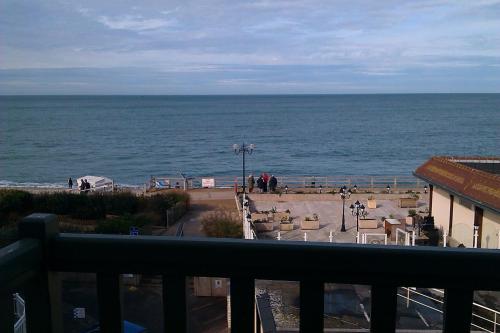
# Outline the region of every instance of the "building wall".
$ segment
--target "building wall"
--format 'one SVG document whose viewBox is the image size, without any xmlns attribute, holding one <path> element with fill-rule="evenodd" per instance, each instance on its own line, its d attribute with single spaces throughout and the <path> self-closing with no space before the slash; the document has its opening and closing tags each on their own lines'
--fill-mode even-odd
<svg viewBox="0 0 500 333">
<path fill-rule="evenodd" d="M 433 193 L 432 214 L 434 216 L 434 220 L 436 227 L 442 229 L 447 232 L 449 228 L 449 216 L 450 198 L 448 193 L 442 189 L 434 185 Z"/>
<path fill-rule="evenodd" d="M 474 204 L 466 204 L 464 205 L 461 201 L 460 197 L 455 197 L 454 201 L 453 214 L 452 237 L 460 243 L 462 243 L 467 247 L 473 247 L 474 220 Z"/>
<path fill-rule="evenodd" d="M 498 234 L 500 231 L 500 214 L 495 213 L 489 210 L 485 209 L 483 215 L 481 246 L 483 248 L 494 248 L 494 249 L 498 248 Z"/>
<path fill-rule="evenodd" d="M 452 234 L 450 235 L 458 244 L 462 243 L 467 247 L 473 247 L 473 242 L 475 206 L 470 202 L 455 195 L 453 210 Z M 434 217 L 436 227 L 441 228 L 445 231 L 449 230 L 450 197 L 448 192 L 434 185 L 433 194 L 433 210 L 432 214 Z M 498 234 L 500 231 L 500 215 L 489 210 L 485 209 L 483 214 L 483 218 L 481 236 L 481 248 L 498 248 Z"/>
</svg>

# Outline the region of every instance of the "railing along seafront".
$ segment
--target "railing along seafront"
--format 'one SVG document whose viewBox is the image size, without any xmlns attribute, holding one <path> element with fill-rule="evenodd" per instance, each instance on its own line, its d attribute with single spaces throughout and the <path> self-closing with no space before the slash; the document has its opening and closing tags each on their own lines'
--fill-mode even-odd
<svg viewBox="0 0 500 333">
<path fill-rule="evenodd" d="M 444 333 L 470 332 L 474 290 L 500 290 L 500 251 L 483 249 L 384 246 L 349 244 L 200 238 L 196 239 L 158 236 L 134 236 L 75 234 L 59 233 L 55 216 L 47 214 L 31 214 L 19 224 L 20 240 L 0 250 L 0 332 L 11 332 L 15 321 L 12 297 L 13 292 L 22 292 L 26 302 L 26 332 L 62 332 L 61 317 L 62 313 L 58 272 L 77 272 L 96 273 L 100 325 L 102 333 L 123 332 L 123 319 L 121 293 L 121 274 L 128 273 L 159 274 L 163 275 L 163 302 L 164 326 L 166 332 L 186 332 L 186 276 L 228 277 L 230 282 L 232 332 L 242 333 L 259 331 L 259 319 L 255 312 L 255 279 L 300 281 L 300 332 L 323 332 L 324 283 L 362 284 L 371 286 L 371 332 L 395 332 L 397 304 L 397 290 L 399 286 L 430 287 L 444 289 Z M 268 260 L 264 258 L 280 258 L 280 260 Z"/>
<path fill-rule="evenodd" d="M 360 189 L 373 190 L 380 189 L 384 189 L 389 185 L 392 190 L 403 189 L 410 189 L 423 188 L 426 183 L 419 179 L 411 175 L 391 176 L 280 176 L 276 175 L 278 183 L 278 188 L 284 189 L 286 185 L 289 189 L 308 188 L 324 188 L 322 189 L 337 188 L 343 186 L 351 187 L 355 185 Z M 242 176 L 220 176 L 190 177 L 168 176 L 152 176 L 146 185 L 146 189 L 175 188 L 187 189 L 208 187 L 225 188 L 232 188 L 236 184 L 242 185 Z M 254 175 L 256 181 L 259 175 Z"/>
</svg>

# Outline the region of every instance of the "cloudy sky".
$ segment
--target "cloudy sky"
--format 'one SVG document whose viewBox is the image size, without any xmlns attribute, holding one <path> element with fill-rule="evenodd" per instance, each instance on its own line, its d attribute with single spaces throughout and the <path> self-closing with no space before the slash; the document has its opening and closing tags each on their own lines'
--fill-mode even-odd
<svg viewBox="0 0 500 333">
<path fill-rule="evenodd" d="M 327 1 L 237 0 L 201 1 L 52 0 L 48 1 L 2 0 L 0 4 L 0 94 L 248 94 L 271 93 L 392 93 L 415 92 L 500 92 L 500 1 L 486 0 L 443 1 L 429 0 Z"/>
</svg>

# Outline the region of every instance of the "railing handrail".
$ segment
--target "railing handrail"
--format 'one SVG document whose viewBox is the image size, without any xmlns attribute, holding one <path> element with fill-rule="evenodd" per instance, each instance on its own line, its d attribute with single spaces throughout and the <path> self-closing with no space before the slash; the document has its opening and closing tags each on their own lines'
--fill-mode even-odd
<svg viewBox="0 0 500 333">
<path fill-rule="evenodd" d="M 37 270 L 42 266 L 42 249 L 40 241 L 32 239 L 23 239 L 0 249 L 0 289 L 6 289 L 13 288 L 20 285 L 28 279 L 37 274 Z"/>
<path fill-rule="evenodd" d="M 380 284 L 442 287 L 467 287 L 478 290 L 500 290 L 500 269 L 497 264 L 500 260 L 500 252 L 496 250 L 480 249 L 384 246 L 372 245 L 368 247 L 356 244 L 347 244 L 281 241 L 265 241 L 255 240 L 251 242 L 235 239 L 177 238 L 165 236 L 136 236 L 61 234 L 52 240 L 49 267 L 56 271 L 92 272 L 155 273 L 159 274 L 172 271 L 182 274 L 198 276 L 252 276 L 257 279 L 281 279 L 298 280 L 315 278 L 329 282 L 345 282 L 355 284 Z M 475 269 L 471 270 L 463 262 L 474 262 Z M 182 257 L 165 255 L 167 253 L 183 253 Z M 255 258 L 281 258 L 278 260 L 255 260 Z M 427 269 L 414 263 L 425 263 Z"/>
<path fill-rule="evenodd" d="M 333 188 L 343 185 L 347 185 L 352 186 L 356 185 L 360 188 L 381 188 L 385 189 L 388 184 L 395 189 L 399 187 L 404 188 L 412 188 L 423 187 L 425 183 L 413 175 L 407 175 L 309 175 L 276 175 L 279 187 L 283 187 L 286 185 L 290 188 L 298 188 L 311 187 L 313 181 L 316 187 Z M 233 186 L 235 179 L 238 183 L 242 182 L 242 176 L 210 176 L 197 176 L 189 179 L 189 183 L 192 188 L 201 188 L 201 180 L 204 178 L 214 178 L 216 188 L 227 188 Z M 161 180 L 169 180 L 170 184 L 170 188 L 174 188 L 176 183 L 182 188 L 185 180 L 178 176 L 172 176 L 164 175 L 162 176 L 151 176 L 148 186 L 154 185 L 152 181 Z M 258 175 L 254 175 L 255 181 Z"/>
<path fill-rule="evenodd" d="M 14 307 L 17 318 L 17 319 L 14 325 L 14 333 L 25 333 L 26 331 L 26 326 L 25 328 L 26 323 L 25 302 L 23 298 L 17 293 L 15 293 L 14 296 L 14 302 L 15 306 Z"/>
<path fill-rule="evenodd" d="M 123 330 L 123 318 L 121 308 L 120 273 L 162 274 L 164 322 L 169 331 L 186 332 L 186 315 L 186 276 L 230 277 L 232 327 L 238 332 L 254 332 L 255 279 L 300 281 L 300 332 L 324 331 L 324 283 L 339 283 L 371 285 L 371 332 L 396 332 L 397 286 L 445 288 L 443 319 L 445 333 L 465 332 L 470 329 L 474 290 L 500 290 L 500 251 L 484 249 L 386 246 L 332 243 L 196 238 L 183 238 L 163 236 L 140 236 L 59 234 L 55 216 L 47 214 L 31 214 L 20 223 L 19 234 L 22 240 L 0 250 L 0 296 L 19 286 L 25 288 L 26 304 L 31 304 L 37 311 L 26 310 L 28 328 L 40 328 L 44 331 L 62 332 L 60 299 L 55 291 L 59 283 L 56 272 L 86 272 L 97 273 L 97 289 L 101 332 L 118 332 Z M 9 312 L 0 312 L 0 330 L 11 330 L 14 320 Z M 473 269 L 463 263 L 474 263 Z"/>
</svg>

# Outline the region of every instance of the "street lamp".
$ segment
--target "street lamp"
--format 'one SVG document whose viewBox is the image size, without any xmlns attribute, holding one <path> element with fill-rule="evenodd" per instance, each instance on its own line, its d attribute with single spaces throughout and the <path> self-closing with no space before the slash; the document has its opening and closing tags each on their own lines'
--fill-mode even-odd
<svg viewBox="0 0 500 333">
<path fill-rule="evenodd" d="M 387 185 L 386 189 L 388 194 L 389 192 L 390 194 L 391 186 L 390 185 Z"/>
<path fill-rule="evenodd" d="M 351 193 L 351 189 L 347 190 L 346 186 L 344 186 L 340 188 L 340 195 L 343 202 L 342 219 L 341 232 L 345 232 L 346 231 L 345 224 L 345 199 L 350 197 Z"/>
<path fill-rule="evenodd" d="M 365 208 L 363 204 L 360 204 L 359 200 L 358 199 L 355 203 L 350 205 L 350 209 L 353 216 L 356 216 L 357 220 L 356 226 L 357 230 L 358 233 L 359 231 L 359 216 L 362 215 L 363 215 Z"/>
<path fill-rule="evenodd" d="M 424 187 L 424 193 L 427 194 L 428 188 L 426 184 Z"/>
<path fill-rule="evenodd" d="M 255 145 L 253 144 L 246 145 L 244 142 L 241 146 L 237 144 L 234 144 L 233 147 L 234 153 L 237 155 L 241 153 L 242 153 L 243 158 L 242 159 L 242 167 L 243 175 L 242 173 L 243 183 L 243 193 L 245 193 L 245 155 L 246 153 L 251 154 L 255 148 Z"/>
</svg>

